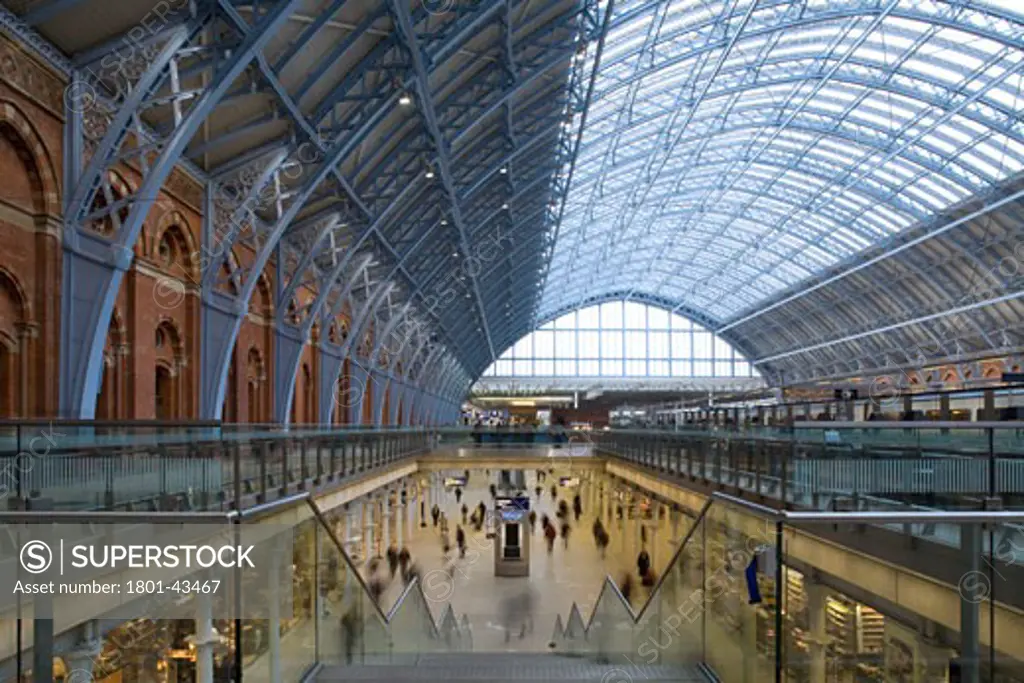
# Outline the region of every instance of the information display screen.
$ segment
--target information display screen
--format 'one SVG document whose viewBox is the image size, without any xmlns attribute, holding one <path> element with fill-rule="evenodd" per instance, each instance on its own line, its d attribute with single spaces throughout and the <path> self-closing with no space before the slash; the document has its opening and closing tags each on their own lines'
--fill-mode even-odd
<svg viewBox="0 0 1024 683">
<path fill-rule="evenodd" d="M 530 509 L 530 502 L 528 497 L 524 496 L 516 497 L 498 497 L 495 501 L 495 509 L 503 514 L 507 511 L 512 512 L 527 513 Z"/>
<path fill-rule="evenodd" d="M 453 477 L 447 477 L 444 481 L 444 485 L 449 488 L 460 487 L 464 487 L 466 483 L 466 478 L 463 476 L 457 476 Z"/>
</svg>

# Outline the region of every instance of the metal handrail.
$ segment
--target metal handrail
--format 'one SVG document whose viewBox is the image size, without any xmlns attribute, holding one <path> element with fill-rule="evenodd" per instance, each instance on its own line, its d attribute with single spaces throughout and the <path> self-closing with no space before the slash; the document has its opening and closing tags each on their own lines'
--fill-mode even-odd
<svg viewBox="0 0 1024 683">
<path fill-rule="evenodd" d="M 57 523 L 78 524 L 105 523 L 155 523 L 180 524 L 200 522 L 229 522 L 234 512 L 210 512 L 204 511 L 182 512 L 125 512 L 103 511 L 54 511 L 38 510 L 27 511 L 0 512 L 0 524 L 53 524 Z"/>
<path fill-rule="evenodd" d="M 258 517 L 263 516 L 280 508 L 290 507 L 305 501 L 309 502 L 311 497 L 309 491 L 304 491 L 271 501 L 240 510 L 232 510 L 224 514 L 231 520 L 238 519 L 241 521 L 253 517 Z"/>
<path fill-rule="evenodd" d="M 908 421 L 879 421 L 796 421 L 786 424 L 785 428 L 804 430 L 893 430 L 917 429 L 921 430 L 944 429 L 955 431 L 962 431 L 992 429 L 999 430 L 1024 430 L 1024 422 L 990 421 L 967 422 L 963 421 L 930 421 L 926 420 Z"/>
<path fill-rule="evenodd" d="M 876 524 L 951 523 L 968 524 L 987 524 L 1024 523 L 1024 511 L 979 510 L 975 511 L 948 511 L 940 510 L 899 512 L 869 511 L 835 512 L 831 511 L 793 511 L 771 508 L 737 497 L 717 491 L 711 494 L 711 500 L 720 500 L 752 511 L 761 516 L 778 522 L 789 523 L 824 524 L 853 523 Z"/>
</svg>

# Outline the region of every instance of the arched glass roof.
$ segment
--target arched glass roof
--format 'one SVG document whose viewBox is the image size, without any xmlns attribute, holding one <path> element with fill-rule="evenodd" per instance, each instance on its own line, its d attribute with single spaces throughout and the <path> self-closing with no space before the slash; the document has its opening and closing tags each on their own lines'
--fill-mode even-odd
<svg viewBox="0 0 1024 683">
<path fill-rule="evenodd" d="M 614 4 L 546 281 L 538 317 L 615 292 L 675 302 L 712 320 L 727 322 L 782 291 L 969 198 L 982 194 L 1024 169 L 1024 97 L 1024 6 L 1017 0 L 943 1 L 939 0 L 620 0 Z"/>
</svg>

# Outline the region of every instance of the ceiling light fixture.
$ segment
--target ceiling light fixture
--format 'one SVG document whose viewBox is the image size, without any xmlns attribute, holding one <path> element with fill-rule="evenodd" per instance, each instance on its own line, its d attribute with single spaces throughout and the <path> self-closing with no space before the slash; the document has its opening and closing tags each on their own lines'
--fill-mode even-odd
<svg viewBox="0 0 1024 683">
<path fill-rule="evenodd" d="M 428 168 L 426 172 L 425 177 L 429 180 L 434 178 L 435 176 L 434 172 L 432 168 Z"/>
<path fill-rule="evenodd" d="M 503 203 L 502 208 L 502 210 L 508 210 L 509 208 L 509 207 L 508 203 Z"/>
<path fill-rule="evenodd" d="M 398 101 L 401 106 L 410 106 L 412 103 L 412 99 L 408 93 L 403 92 Z"/>
<path fill-rule="evenodd" d="M 500 170 L 500 174 L 504 175 L 507 174 L 508 170 L 506 167 L 502 167 Z"/>
</svg>

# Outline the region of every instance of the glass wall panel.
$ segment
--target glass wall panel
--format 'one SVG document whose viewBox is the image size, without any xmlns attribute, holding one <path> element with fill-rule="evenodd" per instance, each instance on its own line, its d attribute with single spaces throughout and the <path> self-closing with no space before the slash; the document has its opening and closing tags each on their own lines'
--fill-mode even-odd
<svg viewBox="0 0 1024 683">
<path fill-rule="evenodd" d="M 558 360 L 556 363 L 556 376 L 574 376 L 576 373 L 576 360 Z"/>
<path fill-rule="evenodd" d="M 580 358 L 600 358 L 599 340 L 599 333 L 595 331 L 581 331 L 577 333 L 578 335 L 578 350 Z"/>
<path fill-rule="evenodd" d="M 626 360 L 626 375 L 634 377 L 639 376 L 647 376 L 646 360 Z"/>
<path fill-rule="evenodd" d="M 554 333 L 547 331 L 534 332 L 534 352 L 537 358 L 554 358 Z"/>
<path fill-rule="evenodd" d="M 622 310 L 623 302 L 613 302 L 600 305 L 601 324 L 602 328 L 607 329 L 621 328 L 623 324 Z"/>
<path fill-rule="evenodd" d="M 620 360 L 601 360 L 601 375 L 603 376 L 618 377 L 623 375 L 623 362 Z"/>
<path fill-rule="evenodd" d="M 705 332 L 693 334 L 693 357 L 696 359 L 710 359 L 712 355 L 711 335 Z"/>
<path fill-rule="evenodd" d="M 647 329 L 646 306 L 633 302 L 626 302 L 624 307 L 625 313 L 625 327 L 628 329 Z"/>
<path fill-rule="evenodd" d="M 578 311 L 578 329 L 598 329 L 600 326 L 600 308 L 596 306 L 592 306 Z"/>
<path fill-rule="evenodd" d="M 617 330 L 615 331 L 601 331 L 601 353 L 603 358 L 622 358 L 623 354 L 623 333 Z"/>
<path fill-rule="evenodd" d="M 646 332 L 640 331 L 627 331 L 625 334 L 625 345 L 626 357 L 637 359 L 647 357 L 646 338 Z"/>
<path fill-rule="evenodd" d="M 662 359 L 669 357 L 669 334 L 665 332 L 650 331 L 648 335 L 648 354 L 649 358 Z"/>
<path fill-rule="evenodd" d="M 730 344 L 690 320 L 666 310 L 633 301 L 606 303 L 571 312 L 544 324 L 535 331 L 519 340 L 483 373 L 492 377 L 553 377 L 557 376 L 616 377 L 757 377 L 756 373 L 747 359 L 732 348 Z"/>
</svg>

